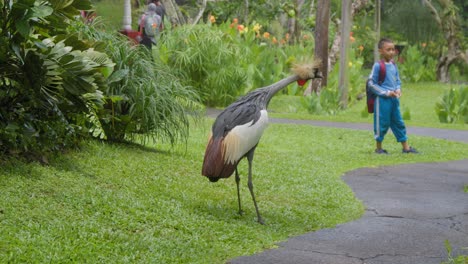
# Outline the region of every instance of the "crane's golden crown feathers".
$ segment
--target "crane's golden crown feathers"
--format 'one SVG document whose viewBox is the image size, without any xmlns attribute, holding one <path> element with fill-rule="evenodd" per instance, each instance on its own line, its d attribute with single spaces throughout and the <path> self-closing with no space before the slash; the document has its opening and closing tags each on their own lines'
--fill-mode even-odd
<svg viewBox="0 0 468 264">
<path fill-rule="evenodd" d="M 296 64 L 293 65 L 292 69 L 291 69 L 294 74 L 299 76 L 300 79 L 306 80 L 315 78 L 320 77 L 316 75 L 320 72 L 318 70 L 321 65 L 321 61 L 319 60 L 314 60 L 312 63 Z"/>
</svg>

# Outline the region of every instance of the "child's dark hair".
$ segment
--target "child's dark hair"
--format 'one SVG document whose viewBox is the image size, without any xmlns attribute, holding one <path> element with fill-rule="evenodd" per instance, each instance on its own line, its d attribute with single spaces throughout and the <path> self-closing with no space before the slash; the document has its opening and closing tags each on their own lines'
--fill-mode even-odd
<svg viewBox="0 0 468 264">
<path fill-rule="evenodd" d="M 384 48 L 383 47 L 384 43 L 393 43 L 393 41 L 391 39 L 387 38 L 382 38 L 378 43 L 378 49 Z"/>
</svg>

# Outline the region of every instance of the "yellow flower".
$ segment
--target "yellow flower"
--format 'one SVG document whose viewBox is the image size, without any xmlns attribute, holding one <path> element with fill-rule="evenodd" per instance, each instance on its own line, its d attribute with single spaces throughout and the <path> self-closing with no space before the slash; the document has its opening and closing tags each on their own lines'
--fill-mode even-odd
<svg viewBox="0 0 468 264">
<path fill-rule="evenodd" d="M 275 36 L 274 38 L 273 36 L 272 40 L 273 44 L 277 44 L 278 42 Z"/>
<path fill-rule="evenodd" d="M 260 24 L 256 23 L 253 27 L 253 31 L 256 33 L 260 33 L 259 32 L 262 27 Z"/>
<path fill-rule="evenodd" d="M 270 33 L 269 32 L 265 32 L 264 31 L 263 36 L 265 39 L 269 39 L 270 37 Z"/>
<path fill-rule="evenodd" d="M 351 63 L 350 61 L 348 64 L 349 67 L 352 67 L 353 65 L 352 61 Z"/>
<path fill-rule="evenodd" d="M 239 33 L 244 34 L 242 33 L 247 33 L 248 31 L 248 27 L 246 27 L 243 25 L 238 25 L 238 28 L 237 26 Z"/>
<path fill-rule="evenodd" d="M 421 44 L 421 45 L 424 49 L 427 45 L 425 42 Z"/>
<path fill-rule="evenodd" d="M 350 40 L 352 44 L 353 43 L 355 42 L 355 38 L 352 36 L 350 36 Z"/>
<path fill-rule="evenodd" d="M 361 46 L 360 44 L 359 49 L 361 52 L 364 50 L 364 46 L 362 45 Z"/>
</svg>

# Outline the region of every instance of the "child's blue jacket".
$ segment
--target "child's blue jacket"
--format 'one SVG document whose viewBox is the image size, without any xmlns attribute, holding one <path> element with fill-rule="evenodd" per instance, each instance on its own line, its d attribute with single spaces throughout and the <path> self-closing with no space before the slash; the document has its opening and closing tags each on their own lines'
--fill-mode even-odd
<svg viewBox="0 0 468 264">
<path fill-rule="evenodd" d="M 385 62 L 386 70 L 385 78 L 383 82 L 379 85 L 378 83 L 380 70 L 380 65 L 377 61 L 373 66 L 370 76 L 370 87 L 373 93 L 377 95 L 386 97 L 388 96 L 388 92 L 392 91 L 401 90 L 401 82 L 398 70 L 396 66 L 393 62 Z"/>
</svg>

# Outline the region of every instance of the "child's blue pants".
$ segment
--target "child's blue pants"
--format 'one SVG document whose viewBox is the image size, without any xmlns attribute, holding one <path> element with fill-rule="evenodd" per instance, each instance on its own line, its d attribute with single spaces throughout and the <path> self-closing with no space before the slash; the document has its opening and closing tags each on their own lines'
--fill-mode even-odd
<svg viewBox="0 0 468 264">
<path fill-rule="evenodd" d="M 391 128 L 393 133 L 396 138 L 397 142 L 403 142 L 407 141 L 406 128 L 400 112 L 400 104 L 398 98 L 390 97 L 385 97 L 377 96 L 374 107 L 374 136 L 376 141 L 382 142 L 389 128 Z"/>
</svg>

